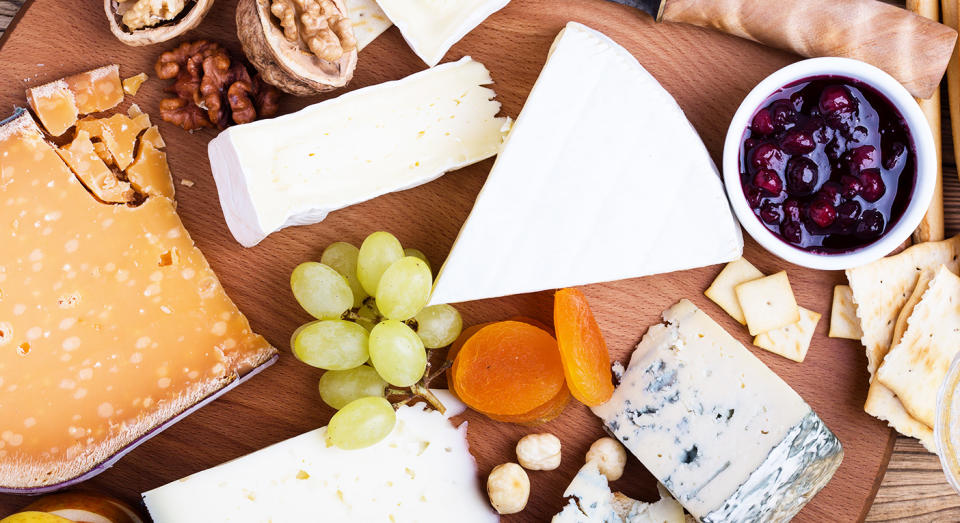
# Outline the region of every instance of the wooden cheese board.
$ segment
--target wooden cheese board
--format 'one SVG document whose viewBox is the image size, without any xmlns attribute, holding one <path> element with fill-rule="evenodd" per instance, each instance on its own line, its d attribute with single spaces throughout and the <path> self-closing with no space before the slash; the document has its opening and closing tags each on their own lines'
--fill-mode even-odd
<svg viewBox="0 0 960 523">
<path fill-rule="evenodd" d="M 334 412 L 321 402 L 315 385 L 322 372 L 296 361 L 288 350 L 289 333 L 309 319 L 289 292 L 289 273 L 299 262 L 318 259 L 323 247 L 336 240 L 358 244 L 373 230 L 389 230 L 405 245 L 422 249 L 436 268 L 443 262 L 492 164 L 492 159 L 450 174 L 428 184 L 334 212 L 323 223 L 276 232 L 254 248 L 242 248 L 226 229 L 207 159 L 206 143 L 217 134 L 210 129 L 190 134 L 162 122 L 183 222 L 252 326 L 282 351 L 278 364 L 134 450 L 113 467 L 82 486 L 108 492 L 136 505 L 142 492 L 325 424 Z M 747 331 L 701 294 L 720 270 L 720 266 L 584 287 L 614 358 L 624 362 L 648 326 L 659 321 L 660 313 L 681 298 L 689 298 L 748 347 L 810 403 L 844 445 L 845 459 L 831 482 L 797 517 L 797 521 L 847 521 L 864 519 L 889 459 L 894 432 L 861 410 L 868 390 L 865 353 L 857 342 L 827 338 L 832 287 L 844 281 L 842 273 L 813 271 L 782 262 L 746 238 L 745 256 L 766 274 L 787 269 L 799 304 L 824 314 L 806 362 L 798 364 L 752 347 Z M 601 0 L 515 0 L 459 42 L 447 55 L 447 61 L 469 54 L 489 67 L 504 114 L 516 117 L 545 60 L 551 42 L 567 21 L 574 20 L 600 30 L 630 50 L 679 102 L 716 161 L 720 158 L 728 122 L 745 94 L 762 78 L 798 57 L 714 32 L 689 26 L 657 24 L 639 12 Z M 220 0 L 200 27 L 175 41 L 148 47 L 127 47 L 112 37 L 99 4 L 82 9 L 71 3 L 35 2 L 26 5 L 0 45 L 0 107 L 25 106 L 25 88 L 108 63 L 119 63 L 123 77 L 147 71 L 152 77 L 135 97 L 126 97 L 159 120 L 157 106 L 165 83 L 153 77 L 153 64 L 160 53 L 187 39 L 205 38 L 219 41 L 239 55 L 232 0 Z M 537 431 L 554 432 L 563 442 L 563 462 L 557 471 L 531 473 L 531 499 L 525 511 L 503 521 L 546 521 L 562 507 L 562 492 L 581 465 L 588 445 L 603 434 L 600 423 L 586 407 L 573 401 L 560 418 L 536 428 L 494 422 L 470 412 L 460 417 L 469 422 L 469 441 L 482 478 L 498 463 L 514 460 L 514 445 L 522 435 Z M 351 89 L 400 78 L 425 68 L 394 27 L 362 51 Z M 543 292 L 459 305 L 466 325 L 522 315 L 551 323 L 552 293 Z M 625 476 L 612 486 L 639 499 L 657 500 L 655 481 L 635 459 L 630 459 Z M 29 502 L 22 497 L 0 495 L 0 514 L 10 513 Z M 282 112 L 289 112 L 323 99 L 284 97 Z"/>
</svg>

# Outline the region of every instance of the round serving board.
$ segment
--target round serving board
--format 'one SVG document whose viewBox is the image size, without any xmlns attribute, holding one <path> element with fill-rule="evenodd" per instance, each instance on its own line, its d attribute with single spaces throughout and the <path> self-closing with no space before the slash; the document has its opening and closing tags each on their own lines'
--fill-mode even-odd
<svg viewBox="0 0 960 523">
<path fill-rule="evenodd" d="M 236 243 L 224 224 L 205 149 L 216 130 L 188 133 L 167 123 L 160 124 L 176 181 L 181 218 L 228 291 L 255 328 L 281 351 L 281 359 L 273 367 L 134 450 L 112 468 L 83 485 L 139 504 L 139 493 L 326 424 L 333 412 L 320 401 L 315 385 L 322 372 L 299 362 L 287 350 L 290 332 L 311 318 L 295 303 L 288 286 L 289 271 L 301 261 L 318 259 L 324 246 L 338 239 L 358 244 L 374 230 L 390 230 L 406 245 L 424 250 L 435 268 L 441 265 L 492 164 L 492 159 L 450 174 L 428 184 L 334 212 L 322 223 L 282 230 L 249 250 Z M 893 432 L 861 410 L 868 390 L 865 353 L 857 342 L 827 338 L 832 287 L 844 281 L 842 273 L 813 271 L 786 264 L 747 239 L 745 256 L 766 274 L 787 268 L 799 304 L 823 314 L 806 361 L 798 364 L 752 347 L 747 331 L 701 294 L 720 270 L 719 266 L 585 287 L 613 358 L 626 362 L 636 343 L 661 312 L 682 298 L 689 298 L 747 346 L 801 394 L 843 442 L 846 457 L 830 484 L 801 512 L 796 521 L 848 521 L 864 519 L 892 450 Z M 490 68 L 503 113 L 516 118 L 546 58 L 552 40 L 569 19 L 600 30 L 627 48 L 678 100 L 716 160 L 720 158 L 727 125 L 743 96 L 764 76 L 797 58 L 735 38 L 690 26 L 657 24 L 640 12 L 602 0 L 514 0 L 452 48 L 447 61 L 469 54 Z M 111 35 L 99 2 L 35 2 L 25 8 L 0 47 L 0 104 L 6 112 L 25 104 L 25 88 L 108 63 L 119 63 L 124 77 L 147 71 L 151 77 L 136 97 L 127 96 L 159 121 L 157 106 L 166 82 L 153 78 L 153 63 L 159 54 L 183 40 L 139 48 L 124 46 Z M 514 445 L 523 434 L 547 430 L 563 441 L 563 464 L 555 471 L 531 473 L 531 498 L 526 510 L 503 521 L 546 521 L 563 506 L 562 492 L 581 465 L 590 442 L 603 435 L 600 422 L 583 406 L 573 401 L 560 418 L 543 426 L 529 427 L 493 422 L 468 411 L 469 439 L 482 482 L 493 465 L 515 460 Z M 393 27 L 362 52 L 351 89 L 400 78 L 425 68 Z M 552 293 L 543 292 L 459 305 L 467 324 L 525 315 L 551 324 Z M 186 39 L 205 38 L 218 40 L 238 54 L 233 1 L 219 0 L 199 29 L 188 34 Z M 654 479 L 631 457 L 625 474 L 613 487 L 640 499 L 657 500 Z M 0 516 L 26 504 L 28 499 L 0 495 Z M 321 99 L 285 97 L 283 112 L 293 111 Z M 590 195 L 590 174 L 584 172 L 584 196 Z M 179 184 L 180 179 L 196 183 L 191 187 Z"/>
</svg>

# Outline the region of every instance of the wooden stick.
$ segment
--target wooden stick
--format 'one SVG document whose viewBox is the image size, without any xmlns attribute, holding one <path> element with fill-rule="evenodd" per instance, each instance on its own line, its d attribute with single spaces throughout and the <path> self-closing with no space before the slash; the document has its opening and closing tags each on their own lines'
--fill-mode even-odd
<svg viewBox="0 0 960 523">
<path fill-rule="evenodd" d="M 944 240 L 944 217 L 942 175 L 942 136 L 940 110 L 941 105 L 939 89 L 936 89 L 931 97 L 926 99 L 916 99 L 928 122 L 934 138 L 937 161 L 937 178 L 933 198 L 925 216 L 913 235 L 914 243 Z M 907 9 L 923 17 L 937 20 L 939 15 L 939 0 L 907 0 L 906 5 Z M 955 64 L 948 67 L 948 72 L 956 76 Z M 952 60 L 956 58 L 957 54 L 955 46 Z M 957 139 L 957 133 L 953 132 L 955 144 Z M 956 0 L 953 0 L 954 13 L 956 8 Z M 952 110 L 955 96 L 950 101 Z M 954 16 L 954 26 L 958 19 Z M 956 130 L 957 123 L 953 122 Z"/>
<path fill-rule="evenodd" d="M 955 160 L 960 153 L 960 57 L 956 46 L 947 69 L 948 89 L 948 101 L 949 107 Z M 944 0 L 942 6 L 944 24 L 956 29 L 960 20 L 960 10 L 958 10 L 958 0 Z"/>
</svg>

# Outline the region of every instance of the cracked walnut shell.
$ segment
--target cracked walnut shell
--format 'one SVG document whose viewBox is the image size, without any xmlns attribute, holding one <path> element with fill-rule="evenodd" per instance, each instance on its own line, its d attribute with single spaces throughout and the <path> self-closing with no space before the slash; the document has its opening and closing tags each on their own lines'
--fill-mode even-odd
<svg viewBox="0 0 960 523">
<path fill-rule="evenodd" d="M 258 70 L 265 81 L 286 92 L 297 95 L 309 95 L 328 91 L 345 86 L 352 78 L 357 60 L 357 44 L 344 0 L 239 0 L 236 17 L 239 39 L 249 60 Z"/>
<path fill-rule="evenodd" d="M 173 39 L 198 26 L 212 7 L 214 0 L 104 0 L 104 10 L 110 25 L 111 32 L 124 44 L 132 46 L 146 46 Z"/>
</svg>

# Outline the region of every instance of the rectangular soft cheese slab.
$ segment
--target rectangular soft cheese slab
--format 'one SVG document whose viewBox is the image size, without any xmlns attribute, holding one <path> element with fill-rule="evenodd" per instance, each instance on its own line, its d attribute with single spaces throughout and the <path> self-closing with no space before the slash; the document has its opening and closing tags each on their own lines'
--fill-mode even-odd
<svg viewBox="0 0 960 523">
<path fill-rule="evenodd" d="M 483 86 L 493 83 L 489 71 L 480 63 L 468 58 L 417 73 L 404 79 L 363 88 L 314 105 L 293 114 L 233 127 L 222 133 L 209 144 L 209 156 L 226 222 L 237 241 L 247 247 L 257 244 L 270 233 L 288 226 L 321 222 L 329 212 L 389 193 L 414 187 L 433 180 L 447 172 L 478 162 L 497 154 L 509 129 L 508 119 L 495 117 L 501 107 L 492 89 Z"/>
<path fill-rule="evenodd" d="M 435 66 L 441 61 L 451 47 L 491 15 L 506 6 L 510 0 L 376 0 L 386 15 L 398 28 L 406 41 L 417 55 L 429 66 Z"/>
<path fill-rule="evenodd" d="M 154 523 L 206 523 L 228 521 L 233 523 L 290 522 L 425 522 L 491 523 L 499 520 L 478 484 L 476 465 L 466 442 L 466 422 L 456 429 L 439 411 L 426 410 L 423 403 L 399 408 L 394 431 L 378 444 L 363 449 L 347 450 L 326 446 L 326 428 L 314 430 L 221 465 L 192 475 L 144 493 L 143 498 Z"/>
<path fill-rule="evenodd" d="M 0 489 L 26 489 L 54 485 L 78 478 L 168 420 L 270 359 L 276 353 L 264 338 L 251 332 L 248 322 L 227 295 L 176 214 L 173 200 L 149 195 L 137 206 L 105 204 L 95 199 L 76 178 L 25 111 L 0 125 L 0 352 Z"/>
<path fill-rule="evenodd" d="M 671 95 L 626 50 L 596 30 L 570 22 L 558 37 L 509 137 L 437 277 L 430 303 L 453 303 L 665 273 L 731 261 L 741 256 L 743 244 L 740 228 L 732 214 L 718 172 L 699 136 Z M 510 253 L 498 257 L 489 253 Z"/>
<path fill-rule="evenodd" d="M 844 456 L 840 442 L 795 391 L 703 312 L 684 299 L 663 313 L 664 322 L 650 328 L 632 355 L 629 366 L 610 401 L 593 409 L 610 433 L 617 437 L 672 494 L 700 522 L 755 521 L 787 521 L 830 480 Z"/>
</svg>

